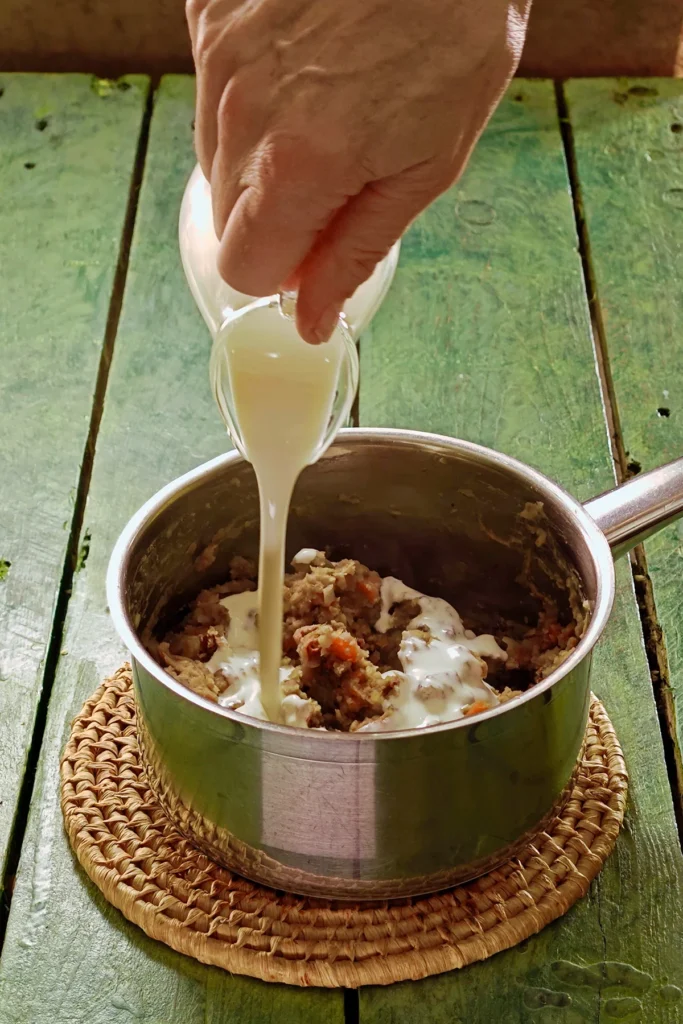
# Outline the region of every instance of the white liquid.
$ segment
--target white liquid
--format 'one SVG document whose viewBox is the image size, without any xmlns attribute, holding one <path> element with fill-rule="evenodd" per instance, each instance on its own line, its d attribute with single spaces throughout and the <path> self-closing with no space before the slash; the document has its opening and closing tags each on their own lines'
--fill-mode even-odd
<svg viewBox="0 0 683 1024">
<path fill-rule="evenodd" d="M 267 718 L 273 721 L 283 721 L 280 690 L 280 667 L 282 655 L 284 557 L 287 517 L 293 488 L 302 469 L 314 460 L 324 439 L 332 410 L 343 352 L 343 339 L 337 332 L 328 343 L 318 346 L 309 345 L 300 338 L 293 321 L 272 307 L 263 307 L 236 321 L 225 341 L 228 373 L 235 416 L 245 452 L 257 475 L 260 503 L 259 607 L 259 639 L 261 699 Z"/>
<path fill-rule="evenodd" d="M 365 731 L 411 729 L 459 719 L 475 703 L 491 707 L 499 703 L 496 692 L 485 682 L 483 657 L 506 660 L 507 656 L 491 635 L 478 636 L 464 628 L 458 612 L 444 600 L 426 596 L 407 587 L 398 579 L 386 577 L 381 584 L 382 611 L 376 627 L 380 633 L 392 627 L 391 607 L 401 601 L 414 600 L 420 605 L 420 611 L 404 631 L 399 651 L 402 673 L 390 673 L 399 677 L 399 687 L 387 698 L 384 717 L 360 726 Z M 247 715 L 264 720 L 268 718 L 262 702 L 262 675 L 259 670 L 259 631 L 256 625 L 258 595 L 250 592 L 226 597 L 220 602 L 231 613 L 226 641 L 215 652 L 207 665 L 211 672 L 221 671 L 229 682 L 219 699 L 219 703 Z M 280 721 L 291 726 L 306 727 L 316 708 L 314 702 L 292 693 L 281 700 Z M 292 560 L 295 565 L 310 564 L 319 553 L 312 549 L 304 549 Z M 279 668 L 279 684 L 290 675 L 286 668 Z M 419 629 L 429 633 L 419 636 L 412 632 Z"/>
<path fill-rule="evenodd" d="M 259 632 L 256 624 L 259 605 L 258 595 L 252 591 L 231 595 L 221 600 L 221 604 L 228 609 L 230 616 L 227 636 L 214 653 L 207 664 L 208 669 L 213 673 L 220 671 L 228 681 L 228 685 L 218 698 L 219 704 L 246 715 L 263 720 L 268 720 L 262 701 L 262 690 L 259 660 Z M 297 694 L 288 694 L 281 699 L 280 719 L 284 725 L 307 728 L 310 717 L 318 708 L 313 702 Z M 288 679 L 291 670 L 284 667 L 279 667 L 279 685 Z"/>
<path fill-rule="evenodd" d="M 486 683 L 484 657 L 506 661 L 507 655 L 491 635 L 476 636 L 471 630 L 466 630 L 457 611 L 443 599 L 428 597 L 410 588 L 397 578 L 387 577 L 382 581 L 381 591 L 382 609 L 375 628 L 380 632 L 386 632 L 393 624 L 391 610 L 394 605 L 407 600 L 415 601 L 420 607 L 420 613 L 410 621 L 403 635 L 398 654 L 402 669 L 398 691 L 389 696 L 388 716 L 361 727 L 365 730 L 391 730 L 423 727 L 464 717 L 465 709 L 477 703 L 483 710 L 497 705 L 499 701 L 495 691 Z M 421 631 L 420 636 L 410 631 Z"/>
<path fill-rule="evenodd" d="M 211 672 L 220 671 L 229 683 L 218 699 L 219 704 L 254 718 L 268 720 L 263 705 L 258 650 L 259 640 L 256 622 L 259 602 L 258 595 L 252 592 L 246 592 L 241 594 L 231 595 L 221 601 L 230 613 L 230 621 L 225 642 L 219 645 L 207 665 Z M 286 725 L 306 727 L 315 707 L 312 702 L 296 694 L 290 694 L 283 698 L 281 704 L 281 720 Z M 279 684 L 286 682 L 290 669 L 281 666 L 279 670 Z"/>
</svg>

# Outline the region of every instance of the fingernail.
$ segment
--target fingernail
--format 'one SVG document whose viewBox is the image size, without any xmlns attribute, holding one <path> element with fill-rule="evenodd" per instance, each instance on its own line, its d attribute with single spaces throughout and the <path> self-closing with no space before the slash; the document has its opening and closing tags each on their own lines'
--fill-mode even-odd
<svg viewBox="0 0 683 1024">
<path fill-rule="evenodd" d="M 320 344 L 328 341 L 334 330 L 338 320 L 339 313 L 337 309 L 333 307 L 325 311 L 312 330 L 312 335 L 315 343 Z"/>
</svg>

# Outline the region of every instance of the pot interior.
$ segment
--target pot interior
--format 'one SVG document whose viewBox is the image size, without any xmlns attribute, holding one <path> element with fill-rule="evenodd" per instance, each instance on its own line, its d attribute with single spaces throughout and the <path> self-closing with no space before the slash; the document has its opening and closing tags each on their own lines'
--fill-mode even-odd
<svg viewBox="0 0 683 1024">
<path fill-rule="evenodd" d="M 444 441 L 346 431 L 318 463 L 304 471 L 295 490 L 288 527 L 288 559 L 304 546 L 327 549 L 332 557 L 355 557 L 382 575 L 394 575 L 418 590 L 450 601 L 472 629 L 520 635 L 536 622 L 544 602 L 553 601 L 561 623 L 571 619 L 570 594 L 594 602 L 597 592 L 596 564 L 577 520 L 575 507 L 543 480 L 520 474 L 490 453 Z M 165 500 L 140 528 L 126 556 L 124 598 L 129 619 L 143 642 L 152 630 L 162 634 L 200 589 L 228 579 L 230 559 L 236 554 L 258 559 L 258 490 L 251 466 L 232 455 L 209 466 Z"/>
</svg>

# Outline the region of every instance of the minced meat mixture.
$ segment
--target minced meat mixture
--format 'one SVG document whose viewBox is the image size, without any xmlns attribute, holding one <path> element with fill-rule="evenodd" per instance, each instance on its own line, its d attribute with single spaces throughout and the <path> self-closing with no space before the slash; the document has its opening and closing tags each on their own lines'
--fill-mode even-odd
<svg viewBox="0 0 683 1024">
<path fill-rule="evenodd" d="M 282 689 L 287 724 L 346 731 L 384 726 L 402 728 L 476 714 L 515 696 L 550 673 L 578 643 L 581 631 L 575 622 L 560 626 L 555 609 L 546 606 L 536 626 L 520 641 L 501 636 L 479 638 L 463 627 L 456 612 L 444 602 L 416 594 L 392 602 L 388 619 L 385 583 L 402 584 L 390 578 L 384 582 L 377 573 L 353 559 L 329 561 L 322 552 L 301 552 L 284 582 Z M 200 592 L 175 630 L 149 644 L 152 655 L 172 676 L 203 697 L 262 718 L 259 694 L 247 686 L 250 678 L 257 682 L 256 637 L 256 567 L 238 556 L 231 564 L 229 582 Z M 427 679 L 418 672 L 408 688 L 411 659 L 431 665 L 439 644 L 455 642 L 462 642 L 456 706 L 443 671 Z"/>
</svg>

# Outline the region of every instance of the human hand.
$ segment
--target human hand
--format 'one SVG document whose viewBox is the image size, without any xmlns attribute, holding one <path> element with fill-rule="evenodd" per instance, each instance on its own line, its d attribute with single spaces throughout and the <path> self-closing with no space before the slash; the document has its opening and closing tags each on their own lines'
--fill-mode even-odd
<svg viewBox="0 0 683 1024">
<path fill-rule="evenodd" d="M 220 241 L 218 270 L 233 288 L 251 295 L 271 295 L 283 286 L 298 287 L 297 324 L 304 339 L 315 343 L 328 339 L 344 302 L 369 275 L 416 216 L 461 175 L 476 142 L 514 72 L 520 58 L 531 0 L 211 0 L 187 0 L 187 14 L 197 73 L 196 147 L 200 164 L 211 185 L 215 230 Z"/>
</svg>

